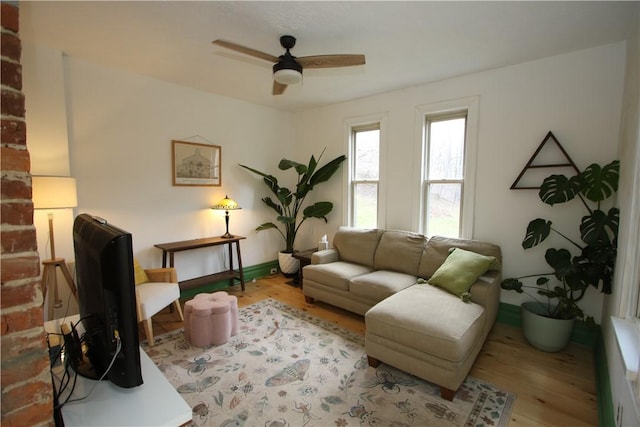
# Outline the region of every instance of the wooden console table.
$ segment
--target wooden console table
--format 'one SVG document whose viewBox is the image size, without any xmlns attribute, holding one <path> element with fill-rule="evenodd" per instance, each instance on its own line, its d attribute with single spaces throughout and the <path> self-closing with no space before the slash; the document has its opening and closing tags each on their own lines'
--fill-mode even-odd
<svg viewBox="0 0 640 427">
<path fill-rule="evenodd" d="M 179 282 L 180 290 L 185 290 L 195 288 L 210 283 L 229 279 L 229 285 L 232 286 L 235 284 L 234 280 L 239 280 L 243 291 L 245 290 L 245 284 L 241 256 L 240 245 L 239 241 L 247 238 L 237 235 L 231 238 L 212 237 L 182 241 L 159 244 L 153 245 L 163 251 L 162 260 L 162 266 L 167 268 L 167 254 L 169 254 L 169 267 L 174 267 L 174 256 L 175 252 L 190 250 L 221 245 L 228 245 L 229 259 L 229 269 L 224 271 L 195 278 Z M 236 247 L 238 270 L 234 270 L 233 251 L 233 243 Z"/>
</svg>

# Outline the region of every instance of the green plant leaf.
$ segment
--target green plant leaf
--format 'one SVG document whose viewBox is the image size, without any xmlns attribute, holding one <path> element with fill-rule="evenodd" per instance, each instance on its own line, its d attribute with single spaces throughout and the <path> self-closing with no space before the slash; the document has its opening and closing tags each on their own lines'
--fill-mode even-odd
<svg viewBox="0 0 640 427">
<path fill-rule="evenodd" d="M 267 174 L 245 165 L 239 164 L 239 166 L 256 174 L 263 177 L 264 182 L 271 190 L 275 194 L 277 194 L 279 188 L 277 179 L 275 176 Z"/>
<path fill-rule="evenodd" d="M 573 260 L 585 284 L 592 286 L 597 289 L 602 283 L 602 293 L 611 294 L 611 283 L 612 283 L 617 251 L 617 247 L 612 244 L 603 244 L 599 245 L 594 245 L 585 247 L 580 255 Z"/>
<path fill-rule="evenodd" d="M 558 203 L 563 203 L 572 200 L 580 191 L 583 185 L 582 180 L 579 175 L 568 178 L 563 175 L 551 175 L 544 180 L 539 191 L 539 198 L 545 203 L 551 205 Z"/>
<path fill-rule="evenodd" d="M 505 290 L 512 290 L 517 292 L 518 293 L 522 293 L 524 292 L 522 288 L 523 284 L 519 279 L 515 278 L 510 278 L 503 280 L 501 283 L 501 288 Z"/>
<path fill-rule="evenodd" d="M 287 170 L 291 168 L 294 168 L 298 174 L 299 175 L 301 175 L 307 172 L 307 166 L 298 162 L 297 162 L 283 158 L 279 161 L 278 168 L 281 170 Z"/>
<path fill-rule="evenodd" d="M 585 182 L 583 193 L 586 198 L 594 202 L 599 202 L 605 200 L 618 190 L 619 172 L 619 161 L 615 160 L 601 168 L 598 164 L 593 164 L 586 168 L 581 174 L 582 177 Z"/>
<path fill-rule="evenodd" d="M 617 236 L 619 224 L 619 210 L 616 208 L 611 208 L 607 214 L 600 210 L 595 210 L 589 215 L 583 217 L 580 225 L 581 239 L 588 245 L 611 244 L 613 237 Z"/>
<path fill-rule="evenodd" d="M 289 189 L 283 187 L 279 189 L 277 193 L 277 197 L 283 208 L 285 208 L 291 204 L 294 196 Z"/>
<path fill-rule="evenodd" d="M 306 218 L 312 217 L 317 218 L 323 218 L 327 222 L 326 216 L 333 208 L 333 204 L 330 202 L 318 202 L 305 208 L 302 215 Z"/>
<path fill-rule="evenodd" d="M 554 270 L 554 274 L 559 280 L 563 280 L 567 276 L 574 273 L 575 270 L 572 263 L 572 255 L 567 249 L 561 249 L 549 248 L 545 253 L 545 260 Z"/>
<path fill-rule="evenodd" d="M 536 281 L 536 285 L 540 286 L 545 285 L 549 282 L 549 278 L 547 277 L 539 277 Z"/>
<path fill-rule="evenodd" d="M 257 227 L 256 230 L 257 231 L 261 231 L 269 229 L 278 228 L 274 223 L 270 222 L 266 223 L 264 223 Z"/>
<path fill-rule="evenodd" d="M 275 178 L 262 172 L 248 166 L 241 164 L 239 164 L 239 166 L 252 172 L 258 175 L 265 177 L 270 177 L 275 179 Z"/>
<path fill-rule="evenodd" d="M 293 224 L 295 223 L 295 219 L 294 217 L 286 216 L 278 216 L 277 219 L 280 222 L 284 224 Z"/>
<path fill-rule="evenodd" d="M 537 218 L 529 223 L 527 229 L 525 237 L 522 243 L 522 247 L 525 249 L 531 248 L 537 245 L 548 237 L 550 233 L 552 223 L 541 218 Z"/>
<path fill-rule="evenodd" d="M 267 206 L 271 208 L 275 211 L 280 215 L 283 213 L 281 205 L 277 204 L 269 197 L 266 197 L 261 200 L 267 205 Z"/>
<path fill-rule="evenodd" d="M 320 183 L 328 181 L 338 169 L 343 161 L 347 159 L 345 155 L 341 155 L 326 164 L 319 169 L 310 177 L 309 184 L 312 188 L 316 185 Z"/>
</svg>

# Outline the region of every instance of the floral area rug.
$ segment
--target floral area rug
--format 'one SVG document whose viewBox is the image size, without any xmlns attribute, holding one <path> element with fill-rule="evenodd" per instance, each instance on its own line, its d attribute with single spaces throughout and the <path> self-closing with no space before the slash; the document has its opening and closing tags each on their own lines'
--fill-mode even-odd
<svg viewBox="0 0 640 427">
<path fill-rule="evenodd" d="M 381 363 L 377 369 L 368 366 L 363 337 L 274 300 L 268 299 L 239 310 L 239 333 L 223 345 L 204 348 L 190 346 L 181 330 L 160 336 L 155 347 L 144 349 L 193 410 L 193 426 L 237 426 L 284 427 L 338 426 L 507 426 L 515 395 L 499 390 L 487 383 L 468 377 L 457 392 L 452 403 L 441 398 L 437 386 Z"/>
</svg>

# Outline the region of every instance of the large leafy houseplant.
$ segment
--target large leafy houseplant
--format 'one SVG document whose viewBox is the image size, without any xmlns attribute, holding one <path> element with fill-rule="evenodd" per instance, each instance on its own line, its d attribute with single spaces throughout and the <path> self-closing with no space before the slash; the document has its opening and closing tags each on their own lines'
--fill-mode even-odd
<svg viewBox="0 0 640 427">
<path fill-rule="evenodd" d="M 277 220 L 280 226 L 272 222 L 266 222 L 257 227 L 257 231 L 276 229 L 285 240 L 285 248 L 283 252 L 293 253 L 294 249 L 295 239 L 301 225 L 309 218 L 319 218 L 327 222 L 326 216 L 333 208 L 333 203 L 326 201 L 317 202 L 302 209 L 305 198 L 317 185 L 327 181 L 332 177 L 346 158 L 345 154 L 341 155 L 322 166 L 318 168 L 319 161 L 324 153 L 324 149 L 317 160 L 312 155 L 307 165 L 284 158 L 279 161 L 278 168 L 283 171 L 292 170 L 297 173 L 297 182 L 294 190 L 281 186 L 275 176 L 257 170 L 245 165 L 240 164 L 240 166 L 262 177 L 265 184 L 271 191 L 276 199 L 266 196 L 261 200 L 277 213 Z"/>
<path fill-rule="evenodd" d="M 589 287 L 600 288 L 603 293 L 610 294 L 617 249 L 617 240 L 619 221 L 619 210 L 613 206 L 606 212 L 601 209 L 601 203 L 617 192 L 619 176 L 619 161 L 615 160 L 603 167 L 593 164 L 580 173 L 570 178 L 563 175 L 551 175 L 545 179 L 539 191 L 539 197 L 545 203 L 551 205 L 565 203 L 578 198 L 588 213 L 581 218 L 579 228 L 581 242 L 577 242 L 554 228 L 551 221 L 539 218 L 533 220 L 529 223 L 522 245 L 527 250 L 543 242 L 553 231 L 576 248 L 579 254 L 574 256 L 566 248 L 548 248 L 545 254 L 545 260 L 551 268 L 550 272 L 505 279 L 502 283 L 502 288 L 520 293 L 525 292 L 545 307 L 545 316 L 558 319 L 585 318 L 583 311 L 577 304 L 584 296 Z M 535 288 L 537 294 L 545 298 L 541 301 L 523 288 Z M 522 280 L 536 278 L 535 285 L 524 285 Z M 587 317 L 587 323 L 593 323 L 593 318 Z"/>
</svg>

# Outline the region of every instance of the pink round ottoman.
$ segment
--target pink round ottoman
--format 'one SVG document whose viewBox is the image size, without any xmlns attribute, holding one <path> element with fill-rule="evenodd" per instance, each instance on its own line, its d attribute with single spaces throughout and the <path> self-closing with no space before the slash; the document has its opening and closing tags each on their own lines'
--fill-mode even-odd
<svg viewBox="0 0 640 427">
<path fill-rule="evenodd" d="M 237 314 L 237 297 L 228 295 L 226 292 L 221 291 L 210 294 L 205 293 L 196 295 L 193 299 L 185 303 L 185 318 L 184 331 L 186 340 L 194 346 L 203 347 L 211 345 L 220 345 L 226 343 L 230 336 L 237 334 L 238 327 Z"/>
<path fill-rule="evenodd" d="M 220 301 L 226 301 L 229 306 L 230 328 L 230 336 L 235 336 L 238 331 L 238 308 L 237 297 L 232 295 L 228 295 L 227 292 L 220 291 L 214 293 L 210 295 L 213 300 Z"/>
</svg>

